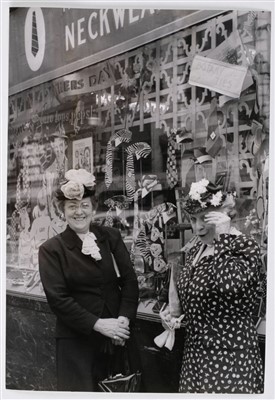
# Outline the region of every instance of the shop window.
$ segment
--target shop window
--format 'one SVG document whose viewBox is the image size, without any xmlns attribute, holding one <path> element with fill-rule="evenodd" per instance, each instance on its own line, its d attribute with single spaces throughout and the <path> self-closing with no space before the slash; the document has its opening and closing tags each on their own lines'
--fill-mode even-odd
<svg viewBox="0 0 275 400">
<path fill-rule="evenodd" d="M 9 163 L 8 176 L 8 243 L 7 247 L 8 285 L 9 290 L 43 295 L 37 272 L 38 268 L 36 257 L 39 244 L 53 233 L 53 220 L 56 233 L 64 228 L 61 212 L 51 204 L 50 192 L 63 177 L 68 168 L 87 168 L 95 174 L 99 199 L 97 223 L 106 224 L 106 213 L 112 217 L 108 222 L 121 229 L 138 275 L 142 297 L 147 300 L 158 300 L 169 276 L 169 261 L 183 262 L 182 246 L 191 238 L 190 225 L 185 221 L 180 207 L 182 196 L 186 195 L 193 181 L 203 178 L 211 180 L 222 174 L 226 174 L 228 186 L 236 191 L 238 199 L 238 214 L 234 221 L 238 228 L 254 235 L 261 246 L 262 254 L 266 254 L 267 190 L 266 162 L 268 154 L 268 129 L 260 139 L 252 129 L 251 118 L 255 106 L 256 94 L 255 87 L 249 86 L 237 100 L 218 103 L 219 131 L 220 139 L 217 145 L 217 152 L 204 162 L 196 162 L 207 148 L 209 120 L 213 99 L 220 101 L 220 95 L 208 89 L 192 86 L 188 83 L 192 62 L 195 54 L 206 56 L 220 44 L 224 42 L 239 22 L 250 16 L 246 13 L 229 12 L 130 51 L 76 72 L 70 90 L 64 92 L 64 82 L 71 80 L 71 76 L 65 76 L 10 97 Z M 169 141 L 168 137 L 173 128 L 177 131 L 185 132 L 185 140 L 174 145 L 177 177 L 172 187 L 168 185 L 166 170 Z M 126 185 L 126 177 L 129 166 L 129 157 L 133 157 L 136 196 L 128 202 L 119 202 L 122 212 L 118 215 L 115 208 L 107 200 L 116 196 L 128 196 Z M 144 243 L 151 245 L 150 237 L 152 224 L 158 234 L 158 245 L 151 254 L 144 250 Z M 37 218 L 42 218 L 43 228 L 39 237 L 31 237 Z M 243 43 L 258 51 L 256 38 L 245 35 Z M 106 186 L 106 157 L 111 161 L 112 169 L 110 185 Z M 227 62 L 240 64 L 240 53 L 238 48 Z M 159 221 L 168 210 L 171 217 L 161 225 Z M 150 221 L 152 208 L 158 216 L 157 221 Z M 131 133 L 130 141 L 125 141 L 125 130 Z M 115 142 L 117 133 L 122 135 L 120 145 Z M 77 95 L 71 88 L 79 85 Z M 142 191 L 146 187 L 148 192 L 143 198 Z M 25 259 L 20 259 L 22 248 Z"/>
</svg>

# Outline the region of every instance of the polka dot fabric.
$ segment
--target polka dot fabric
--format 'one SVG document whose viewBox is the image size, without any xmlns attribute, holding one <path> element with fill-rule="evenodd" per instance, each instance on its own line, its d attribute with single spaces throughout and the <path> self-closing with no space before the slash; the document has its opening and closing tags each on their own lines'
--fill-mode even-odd
<svg viewBox="0 0 275 400">
<path fill-rule="evenodd" d="M 259 279 L 259 248 L 254 240 L 243 235 L 236 236 L 227 234 L 222 234 L 219 239 L 214 241 L 214 255 L 203 256 L 193 268 L 192 263 L 200 249 L 201 243 L 197 243 L 187 254 L 185 265 L 179 275 L 177 284 L 180 299 L 187 324 L 185 344 L 179 384 L 179 392 L 190 393 L 263 393 L 263 367 L 258 342 L 257 334 L 252 317 L 252 311 L 255 304 Z"/>
</svg>

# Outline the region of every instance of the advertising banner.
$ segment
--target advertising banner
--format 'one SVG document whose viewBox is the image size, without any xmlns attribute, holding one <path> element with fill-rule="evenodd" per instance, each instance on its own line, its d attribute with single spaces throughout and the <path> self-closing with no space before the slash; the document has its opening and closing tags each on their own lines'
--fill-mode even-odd
<svg viewBox="0 0 275 400">
<path fill-rule="evenodd" d="M 192 10 L 167 10 L 145 9 L 82 9 L 60 8 L 42 8 L 33 7 L 29 8 L 18 8 L 10 13 L 9 87 L 14 87 L 44 74 L 45 81 L 51 79 L 52 72 L 55 71 L 54 78 L 66 74 L 117 54 L 121 51 L 125 51 L 134 46 L 138 37 L 142 37 L 148 33 L 169 24 L 178 22 L 178 29 L 182 24 L 183 19 L 196 11 Z"/>
</svg>

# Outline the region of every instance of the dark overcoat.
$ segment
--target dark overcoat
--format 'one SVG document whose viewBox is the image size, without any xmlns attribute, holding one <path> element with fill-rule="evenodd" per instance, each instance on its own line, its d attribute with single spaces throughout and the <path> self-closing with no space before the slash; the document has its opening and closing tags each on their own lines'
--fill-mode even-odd
<svg viewBox="0 0 275 400">
<path fill-rule="evenodd" d="M 99 318 L 107 315 L 114 318 L 121 316 L 127 317 L 131 320 L 135 319 L 138 303 L 138 289 L 137 278 L 130 259 L 129 253 L 117 229 L 91 225 L 90 229 L 96 236 L 102 259 L 98 262 L 89 255 L 85 255 L 81 252 L 82 242 L 75 232 L 68 226 L 65 231 L 42 244 L 39 249 L 39 269 L 42 283 L 50 307 L 57 318 L 56 327 L 56 337 L 67 338 L 94 334 L 93 327 Z M 114 267 L 111 252 L 114 256 L 118 265 L 121 276 L 118 280 Z"/>
</svg>

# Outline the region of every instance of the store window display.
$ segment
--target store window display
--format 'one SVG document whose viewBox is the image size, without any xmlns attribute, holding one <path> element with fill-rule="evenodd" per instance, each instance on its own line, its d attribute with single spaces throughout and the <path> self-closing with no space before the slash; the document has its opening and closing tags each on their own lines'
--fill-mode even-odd
<svg viewBox="0 0 275 400">
<path fill-rule="evenodd" d="M 152 309 L 161 307 L 162 292 L 166 290 L 172 263 L 182 265 L 185 260 L 185 249 L 191 238 L 191 226 L 182 209 L 183 200 L 189 191 L 191 183 L 203 179 L 214 181 L 223 175 L 228 190 L 235 186 L 237 206 L 236 228 L 253 234 L 261 249 L 262 270 L 265 274 L 267 248 L 268 192 L 269 114 L 267 110 L 269 99 L 269 55 L 268 42 L 259 40 L 263 33 L 268 35 L 269 13 L 235 12 L 226 12 L 201 24 L 196 24 L 112 58 L 87 67 L 40 85 L 41 99 L 36 97 L 38 117 L 30 123 L 29 116 L 15 106 L 29 97 L 28 90 L 10 97 L 13 108 L 9 137 L 11 153 L 9 183 L 10 193 L 18 193 L 10 199 L 9 210 L 12 252 L 18 252 L 19 234 L 28 228 L 19 227 L 20 198 L 27 200 L 31 227 L 35 221 L 33 215 L 38 191 L 44 187 L 49 237 L 64 230 L 64 219 L 51 197 L 54 187 L 71 167 L 76 169 L 83 168 L 95 174 L 97 182 L 98 208 L 95 218 L 96 223 L 120 228 L 138 276 L 141 298 L 139 312 L 155 317 L 159 314 Z M 238 97 L 233 98 L 210 88 L 188 83 L 195 55 L 229 64 L 234 74 L 237 64 L 247 68 L 247 80 Z M 84 84 L 76 97 L 71 90 L 59 93 L 48 88 L 62 87 L 63 82 L 77 79 Z M 32 153 L 26 155 L 23 150 L 34 143 L 38 144 L 40 165 L 35 161 Z M 92 85 L 88 78 L 108 69 L 108 78 Z M 15 125 L 15 114 L 26 119 L 22 129 Z M 250 20 L 256 25 L 249 36 L 243 28 Z M 265 68 L 259 62 L 261 54 L 266 59 Z M 258 319 L 264 313 L 263 309 L 255 314 Z M 18 263 L 13 259 L 11 265 L 17 269 Z M 34 166 L 38 172 L 30 179 Z M 17 166 L 13 155 L 18 153 Z M 208 34 L 210 27 L 214 27 L 212 34 Z M 41 100 L 47 97 L 47 104 Z"/>
</svg>

